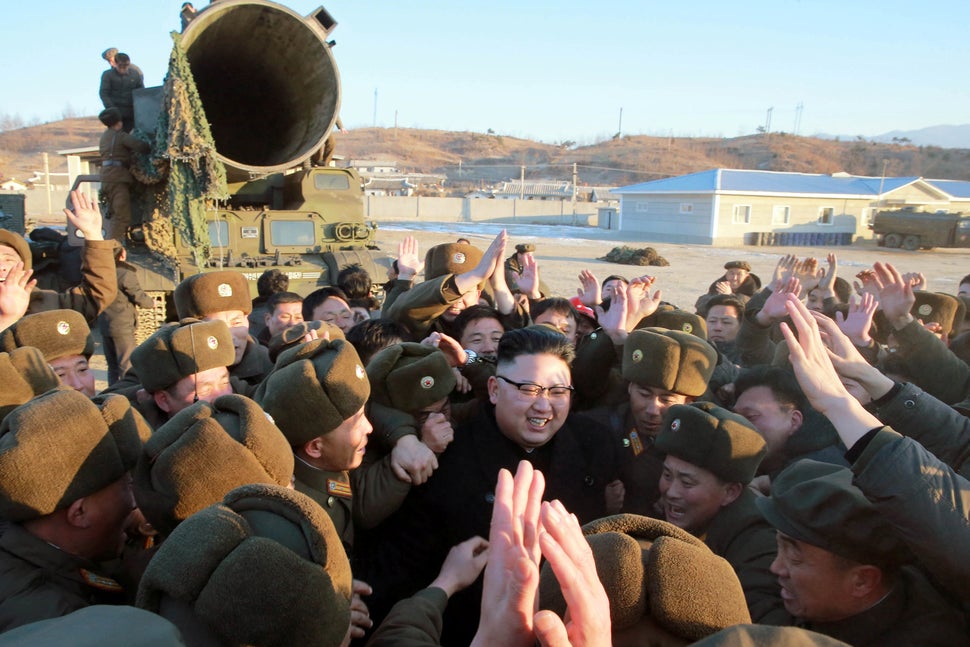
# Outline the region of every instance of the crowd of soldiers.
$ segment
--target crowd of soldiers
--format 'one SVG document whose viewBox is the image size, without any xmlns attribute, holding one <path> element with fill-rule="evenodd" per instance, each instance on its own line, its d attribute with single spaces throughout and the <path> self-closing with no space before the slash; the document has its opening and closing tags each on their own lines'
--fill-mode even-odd
<svg viewBox="0 0 970 647">
<path fill-rule="evenodd" d="M 957 284 L 958 296 L 928 292 L 925 278 L 879 262 L 850 281 L 839 275 L 837 259 L 782 258 L 764 286 L 745 261 L 730 262 L 690 311 L 665 302 L 653 277 L 579 275 L 576 298 L 555 296 L 540 282 L 534 244 L 511 246 L 504 231 L 484 251 L 462 240 L 421 251 L 415 238 L 406 237 L 382 287 L 358 265 L 343 268 L 335 285 L 302 296 L 289 291 L 285 273 L 264 272 L 253 300 L 245 276 L 231 270 L 192 275 L 174 290 L 177 319 L 134 348 L 115 382 L 98 394 L 88 361 L 95 349 L 90 324 L 117 297 L 116 242 L 104 239 L 98 206 L 74 192 L 68 217 L 84 236 L 82 283 L 61 293 L 34 287 L 29 246 L 17 233 L 0 233 L 0 644 L 377 645 L 967 645 L 970 592 L 970 318 L 970 275 Z"/>
</svg>

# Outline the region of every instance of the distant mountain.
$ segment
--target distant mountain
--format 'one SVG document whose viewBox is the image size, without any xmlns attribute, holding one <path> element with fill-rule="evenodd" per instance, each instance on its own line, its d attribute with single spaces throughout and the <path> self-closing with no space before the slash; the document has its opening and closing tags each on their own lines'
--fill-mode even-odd
<svg viewBox="0 0 970 647">
<path fill-rule="evenodd" d="M 943 148 L 962 149 L 970 148 L 970 123 L 961 125 L 941 125 L 906 131 L 896 130 L 870 137 L 861 137 L 865 141 L 885 143 L 897 143 L 910 144 L 916 146 L 934 146 Z M 817 133 L 812 136 L 820 139 L 837 140 L 848 142 L 858 140 L 860 136 L 841 134 Z"/>
<path fill-rule="evenodd" d="M 909 139 L 913 145 L 936 146 L 947 148 L 970 148 L 970 123 L 962 125 L 944 125 L 932 126 L 916 130 L 904 131 L 895 130 L 870 138 L 876 141 L 885 142 L 891 142 L 895 140 Z"/>
<path fill-rule="evenodd" d="M 346 159 L 392 159 L 402 171 L 447 175 L 446 190 L 457 194 L 502 180 L 518 179 L 524 167 L 526 178 L 570 180 L 576 163 L 579 183 L 591 186 L 620 186 L 717 168 L 748 169 L 829 174 L 842 171 L 858 175 L 914 176 L 970 181 L 970 125 L 938 128 L 945 132 L 964 132 L 962 140 L 951 134 L 939 137 L 947 149 L 921 143 L 916 134 L 938 130 L 901 131 L 880 136 L 886 142 L 852 136 L 836 138 L 804 137 L 781 133 L 723 138 L 681 138 L 628 135 L 580 145 L 570 142 L 550 144 L 493 133 L 410 129 L 357 128 L 335 133 L 336 151 Z M 0 132 L 0 178 L 27 179 L 44 166 L 43 153 L 48 153 L 51 172 L 67 171 L 66 159 L 56 151 L 97 145 L 104 128 L 95 117 L 83 117 Z"/>
</svg>

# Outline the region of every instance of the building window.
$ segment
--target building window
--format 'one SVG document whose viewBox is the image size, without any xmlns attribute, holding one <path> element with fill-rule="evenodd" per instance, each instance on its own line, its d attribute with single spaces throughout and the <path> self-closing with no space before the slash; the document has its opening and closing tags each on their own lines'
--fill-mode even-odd
<svg viewBox="0 0 970 647">
<path fill-rule="evenodd" d="M 634 204 L 636 204 L 636 209 L 635 209 L 637 213 L 644 213 L 648 211 L 648 203 L 645 201 L 638 201 Z"/>
<path fill-rule="evenodd" d="M 790 207 L 785 205 L 774 205 L 772 212 L 772 218 L 771 225 L 787 225 L 790 221 Z"/>
<path fill-rule="evenodd" d="M 819 209 L 818 224 L 821 225 L 834 225 L 834 208 L 830 207 L 822 207 Z"/>
<path fill-rule="evenodd" d="M 693 214 L 693 203 L 680 203 L 679 212 L 681 214 Z"/>
<path fill-rule="evenodd" d="M 733 209 L 732 220 L 732 224 L 746 224 L 750 223 L 751 207 L 750 205 L 734 205 Z"/>
</svg>

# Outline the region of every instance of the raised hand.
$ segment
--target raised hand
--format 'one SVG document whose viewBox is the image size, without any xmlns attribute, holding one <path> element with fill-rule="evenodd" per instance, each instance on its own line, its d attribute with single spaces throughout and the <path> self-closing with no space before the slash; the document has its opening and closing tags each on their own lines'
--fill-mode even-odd
<svg viewBox="0 0 970 647">
<path fill-rule="evenodd" d="M 864 409 L 849 393 L 841 382 L 831 360 L 829 351 L 823 343 L 817 322 L 805 305 L 790 293 L 787 297 L 788 312 L 798 336 L 786 322 L 780 326 L 789 348 L 789 358 L 800 386 L 811 404 L 832 422 L 846 447 L 850 448 L 871 429 L 881 425 L 878 419 Z"/>
<path fill-rule="evenodd" d="M 850 296 L 848 311 L 845 316 L 840 312 L 836 312 L 836 322 L 839 328 L 852 342 L 855 346 L 866 347 L 871 343 L 872 339 L 869 333 L 871 328 L 874 313 L 878 307 L 878 303 L 870 293 L 865 293 L 859 300 L 854 296 Z"/>
<path fill-rule="evenodd" d="M 773 291 L 777 291 L 779 287 L 787 283 L 790 278 L 794 275 L 794 269 L 797 262 L 797 257 L 790 254 L 786 254 L 777 263 L 773 273 L 772 281 L 769 287 Z"/>
<path fill-rule="evenodd" d="M 813 257 L 808 257 L 803 261 L 796 263 L 793 274 L 800 282 L 805 292 L 809 292 L 819 284 L 820 276 L 817 259 Z"/>
<path fill-rule="evenodd" d="M 915 298 L 911 284 L 905 280 L 895 267 L 887 263 L 876 262 L 873 267 L 873 284 L 877 291 L 876 296 L 879 306 L 896 330 L 902 329 L 914 319 L 910 313 L 915 302 Z"/>
<path fill-rule="evenodd" d="M 539 514 L 544 482 L 541 472 L 535 471 L 527 461 L 521 461 L 514 478 L 505 468 L 499 471 L 489 536 L 489 556 L 484 575 L 480 624 L 472 645 L 476 647 L 490 647 L 496 645 L 507 647 L 530 647 L 534 646 L 533 621 L 539 578 L 538 566 L 541 556 L 539 544 Z"/>
<path fill-rule="evenodd" d="M 523 254 L 522 271 L 517 281 L 518 286 L 522 293 L 527 295 L 530 299 L 537 299 L 541 298 L 539 267 L 537 262 L 531 253 Z"/>
<path fill-rule="evenodd" d="M 765 302 L 761 309 L 755 316 L 756 321 L 763 327 L 766 327 L 785 318 L 788 314 L 787 309 L 788 294 L 796 297 L 800 297 L 802 290 L 800 282 L 798 278 L 792 277 L 772 293 Z"/>
<path fill-rule="evenodd" d="M 581 287 L 577 289 L 577 294 L 583 304 L 593 309 L 602 302 L 602 297 L 601 286 L 595 275 L 590 271 L 585 269 L 581 271 L 578 277 Z"/>
<path fill-rule="evenodd" d="M 830 298 L 836 296 L 834 286 L 837 275 L 838 264 L 836 255 L 830 252 L 827 257 L 828 268 L 820 270 L 820 278 L 818 286 L 822 293 L 822 298 Z"/>
<path fill-rule="evenodd" d="M 662 301 L 662 290 L 657 290 L 651 297 L 649 289 L 655 281 L 654 277 L 644 276 L 633 279 L 627 287 L 627 296 L 628 310 L 626 331 L 633 330 L 639 321 L 653 314 L 659 307 Z"/>
<path fill-rule="evenodd" d="M 479 288 L 492 276 L 504 255 L 507 242 L 507 232 L 503 229 L 495 238 L 486 250 L 478 264 L 472 269 L 455 276 L 456 287 L 463 294 Z"/>
<path fill-rule="evenodd" d="M 25 270 L 23 261 L 18 261 L 9 271 L 4 280 L 0 282 L 0 330 L 7 328 L 25 315 L 29 306 L 31 290 L 37 285 L 36 279 L 31 279 L 32 270 Z"/>
<path fill-rule="evenodd" d="M 104 240 L 102 230 L 103 219 L 98 203 L 92 200 L 84 193 L 77 189 L 70 192 L 72 209 L 64 208 L 64 213 L 70 223 L 78 229 L 86 240 L 100 241 Z"/>
<path fill-rule="evenodd" d="M 552 611 L 541 611 L 534 616 L 535 635 L 543 647 L 609 647 L 612 643 L 609 599 L 597 573 L 593 554 L 575 515 L 569 514 L 559 500 L 542 504 L 540 543 L 543 555 L 548 561 L 560 585 L 567 607 L 565 623 Z"/>
<path fill-rule="evenodd" d="M 398 244 L 398 257 L 399 279 L 404 280 L 411 280 L 424 269 L 424 263 L 419 254 L 419 245 L 417 239 L 412 236 L 407 236 Z"/>
<path fill-rule="evenodd" d="M 610 300 L 609 309 L 604 311 L 601 306 L 597 306 L 597 320 L 603 331 L 607 333 L 615 344 L 619 345 L 624 343 L 629 332 L 628 327 L 629 311 L 627 285 L 621 284 L 616 287 L 614 293 Z"/>
</svg>

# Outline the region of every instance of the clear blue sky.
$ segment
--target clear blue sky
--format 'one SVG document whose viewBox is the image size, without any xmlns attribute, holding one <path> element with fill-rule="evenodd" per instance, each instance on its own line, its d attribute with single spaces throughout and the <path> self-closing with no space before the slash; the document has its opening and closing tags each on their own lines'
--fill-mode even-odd
<svg viewBox="0 0 970 647">
<path fill-rule="evenodd" d="M 342 120 L 347 127 L 374 125 L 374 91 L 377 90 L 377 125 L 406 127 L 483 131 L 555 142 L 570 140 L 590 144 L 617 131 L 621 107 L 623 134 L 663 134 L 730 137 L 755 132 L 773 106 L 771 130 L 793 131 L 798 103 L 804 104 L 799 132 L 871 136 L 891 130 L 970 122 L 970 88 L 965 79 L 970 57 L 970 4 L 966 0 L 911 2 L 892 0 L 653 1 L 443 1 L 293 0 L 284 4 L 305 15 L 323 3 L 339 23 L 332 36 L 343 85 Z M 0 42 L 0 115 L 19 115 L 25 122 L 56 120 L 67 111 L 94 116 L 101 108 L 97 93 L 100 74 L 105 67 L 99 53 L 110 45 L 128 53 L 144 71 L 148 86 L 162 83 L 171 43 L 168 32 L 179 29 L 179 0 L 132 0 L 107 4 L 73 0 L 37 0 L 4 6 L 4 37 Z"/>
</svg>

